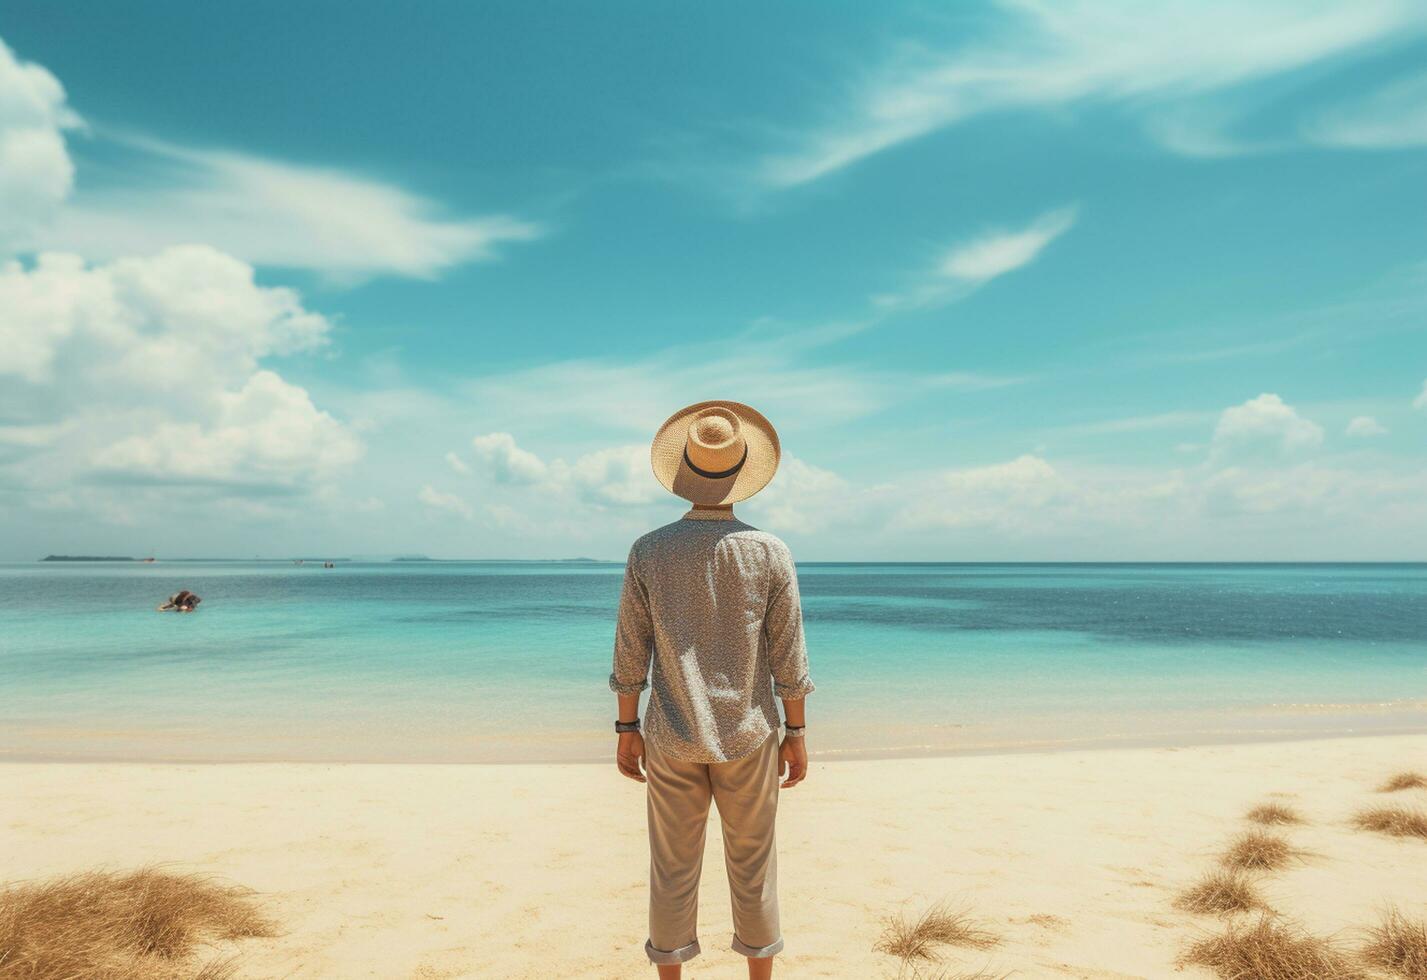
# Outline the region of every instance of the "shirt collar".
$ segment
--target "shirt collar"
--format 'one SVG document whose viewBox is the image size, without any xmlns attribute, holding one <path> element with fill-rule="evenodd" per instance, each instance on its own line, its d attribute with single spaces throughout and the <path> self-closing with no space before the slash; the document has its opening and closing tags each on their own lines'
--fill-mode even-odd
<svg viewBox="0 0 1427 980">
<path fill-rule="evenodd" d="M 712 508 L 695 505 L 681 517 L 687 520 L 735 520 L 732 508 Z"/>
</svg>

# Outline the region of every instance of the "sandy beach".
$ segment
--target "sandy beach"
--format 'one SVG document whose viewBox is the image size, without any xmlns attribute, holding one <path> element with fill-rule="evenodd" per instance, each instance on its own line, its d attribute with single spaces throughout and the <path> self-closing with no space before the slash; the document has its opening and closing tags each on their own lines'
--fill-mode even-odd
<svg viewBox="0 0 1427 980">
<path fill-rule="evenodd" d="M 1177 911 L 1173 897 L 1216 863 L 1226 842 L 1249 827 L 1242 815 L 1256 804 L 1279 801 L 1298 810 L 1306 822 L 1280 830 L 1303 854 L 1286 869 L 1261 875 L 1261 887 L 1272 908 L 1318 934 L 1352 942 L 1389 902 L 1420 918 L 1427 893 L 1427 841 L 1379 836 L 1350 825 L 1354 812 L 1385 803 L 1427 806 L 1427 789 L 1377 793 L 1387 775 L 1427 763 L 1427 734 L 1257 744 L 824 762 L 815 758 L 810 780 L 782 797 L 779 830 L 786 977 L 891 977 L 899 962 L 872 949 L 888 914 L 917 914 L 938 901 L 963 908 L 1003 941 L 985 952 L 948 949 L 940 968 L 1033 976 L 1118 977 L 1212 976 L 1175 962 L 1188 943 L 1222 928 L 1222 919 Z M 653 976 L 644 960 L 646 852 L 642 788 L 619 777 L 611 765 L 430 765 L 6 763 L 0 766 L 0 853 L 8 882 L 103 867 L 119 870 L 148 865 L 211 873 L 257 890 L 263 907 L 282 923 L 282 935 L 224 945 L 241 956 L 239 976 L 261 977 L 502 978 Z M 742 959 L 728 949 L 730 920 L 716 825 L 706 854 L 700 939 L 706 952 L 685 971 L 689 977 L 738 977 Z"/>
</svg>

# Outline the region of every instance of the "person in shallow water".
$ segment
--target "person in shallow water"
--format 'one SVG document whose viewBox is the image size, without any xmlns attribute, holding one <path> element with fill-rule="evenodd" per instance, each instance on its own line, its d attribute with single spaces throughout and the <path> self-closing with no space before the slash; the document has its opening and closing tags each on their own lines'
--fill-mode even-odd
<svg viewBox="0 0 1427 980">
<path fill-rule="evenodd" d="M 780 790 L 796 786 L 807 776 L 804 697 L 812 692 L 796 574 L 790 552 L 781 539 L 737 520 L 731 508 L 768 485 L 781 456 L 777 432 L 759 412 L 734 401 L 696 403 L 674 414 L 656 433 L 651 452 L 654 473 L 666 488 L 693 504 L 681 519 L 641 536 L 630 549 L 619 606 L 610 686 L 618 698 L 616 763 L 621 774 L 645 785 L 650 857 L 649 935 L 644 950 L 662 980 L 678 980 L 684 962 L 700 954 L 696 913 L 709 803 L 718 805 L 733 912 L 732 948 L 746 957 L 751 980 L 772 977 L 773 957 L 783 949 L 777 890 L 775 820 Z M 639 716 L 640 693 L 650 688 L 642 732 Z M 780 743 L 775 695 L 782 701 L 785 724 Z"/>
<path fill-rule="evenodd" d="M 199 596 L 185 589 L 173 595 L 163 604 L 158 607 L 158 611 L 171 611 L 190 612 L 195 611 L 197 605 L 202 601 Z"/>
</svg>

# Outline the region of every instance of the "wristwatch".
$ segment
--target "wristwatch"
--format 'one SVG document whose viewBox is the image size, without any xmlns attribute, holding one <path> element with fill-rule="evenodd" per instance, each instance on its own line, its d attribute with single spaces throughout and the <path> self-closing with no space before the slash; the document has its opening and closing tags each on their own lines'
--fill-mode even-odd
<svg viewBox="0 0 1427 980">
<path fill-rule="evenodd" d="M 633 721 L 627 722 L 616 720 L 615 725 L 615 730 L 617 733 L 640 732 L 640 720 L 636 717 Z"/>
<path fill-rule="evenodd" d="M 804 736 L 806 725 L 793 726 L 785 723 L 784 725 L 785 737 L 800 738 Z"/>
</svg>

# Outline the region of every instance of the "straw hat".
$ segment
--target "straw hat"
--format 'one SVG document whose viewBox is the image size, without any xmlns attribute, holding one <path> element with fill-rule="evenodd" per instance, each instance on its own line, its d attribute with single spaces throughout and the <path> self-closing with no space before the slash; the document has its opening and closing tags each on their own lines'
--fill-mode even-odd
<svg viewBox="0 0 1427 980">
<path fill-rule="evenodd" d="M 698 505 L 727 504 L 745 500 L 761 490 L 772 479 L 780 460 L 780 444 L 775 429 L 763 415 L 745 404 L 729 401 L 717 400 L 696 403 L 676 412 L 658 429 L 651 446 L 651 461 L 656 478 L 671 492 Z"/>
</svg>

